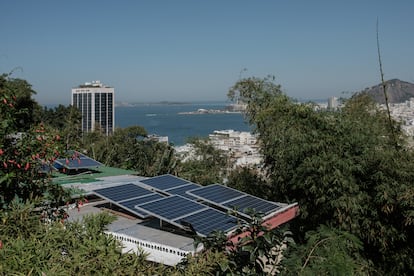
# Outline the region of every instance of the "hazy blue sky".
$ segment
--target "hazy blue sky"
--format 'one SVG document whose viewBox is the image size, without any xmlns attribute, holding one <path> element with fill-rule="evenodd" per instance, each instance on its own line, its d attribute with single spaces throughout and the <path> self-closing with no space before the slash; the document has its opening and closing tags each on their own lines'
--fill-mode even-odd
<svg viewBox="0 0 414 276">
<path fill-rule="evenodd" d="M 326 98 L 333 95 L 340 96 L 343 91 L 357 91 L 380 82 L 376 44 L 376 22 L 379 18 L 381 48 L 384 70 L 386 79 L 397 78 L 414 83 L 414 0 L 390 1 L 381 0 L 271 1 L 252 0 L 158 1 L 90 1 L 3 0 L 0 7 L 0 73 L 6 73 L 18 67 L 11 77 L 27 79 L 37 92 L 36 99 L 42 104 L 70 104 L 71 88 L 88 81 L 97 80 L 114 87 L 117 101 L 139 102 L 168 100 L 172 101 L 225 100 L 228 89 L 239 77 L 275 75 L 277 81 L 288 95 L 300 99 Z"/>
</svg>

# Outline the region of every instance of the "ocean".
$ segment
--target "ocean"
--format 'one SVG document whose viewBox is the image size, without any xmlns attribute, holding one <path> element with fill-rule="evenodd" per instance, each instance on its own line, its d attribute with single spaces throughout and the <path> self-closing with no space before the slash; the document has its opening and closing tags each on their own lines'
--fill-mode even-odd
<svg viewBox="0 0 414 276">
<path fill-rule="evenodd" d="M 176 146 L 184 145 L 189 137 L 207 137 L 215 130 L 221 130 L 232 129 L 238 131 L 250 131 L 250 126 L 246 123 L 242 113 L 187 114 L 179 114 L 183 112 L 192 112 L 201 109 L 223 110 L 228 103 L 224 102 L 204 102 L 202 103 L 164 103 L 136 104 L 132 106 L 119 106 L 115 107 L 115 126 L 123 128 L 130 126 L 141 126 L 145 128 L 149 134 L 154 134 L 162 136 L 168 136 L 169 142 Z"/>
</svg>

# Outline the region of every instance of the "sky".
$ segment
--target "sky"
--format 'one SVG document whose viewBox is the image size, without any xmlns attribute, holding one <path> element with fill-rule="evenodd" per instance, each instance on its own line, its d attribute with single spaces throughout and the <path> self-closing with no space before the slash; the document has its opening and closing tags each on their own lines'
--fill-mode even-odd
<svg viewBox="0 0 414 276">
<path fill-rule="evenodd" d="M 116 102 L 199 101 L 224 101 L 231 86 L 241 78 L 274 76 L 276 83 L 281 85 L 284 93 L 296 99 L 326 99 L 331 96 L 339 97 L 378 84 L 381 79 L 378 62 L 376 25 L 378 19 L 380 48 L 385 79 L 399 78 L 404 81 L 414 82 L 414 0 L 346 0 L 302 0 L 283 1 L 279 0 L 195 0 L 111 1 L 77 0 L 63 1 L 3 0 L 0 9 L 0 73 L 11 73 L 11 78 L 21 78 L 27 80 L 36 92 L 35 99 L 42 105 L 61 104 L 70 105 L 71 88 L 96 79 L 115 88 Z"/>
</svg>

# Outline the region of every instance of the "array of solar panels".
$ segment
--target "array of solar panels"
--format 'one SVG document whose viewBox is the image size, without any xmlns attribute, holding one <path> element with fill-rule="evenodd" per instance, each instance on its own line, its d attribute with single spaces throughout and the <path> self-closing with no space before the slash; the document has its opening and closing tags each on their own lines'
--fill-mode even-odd
<svg viewBox="0 0 414 276">
<path fill-rule="evenodd" d="M 149 217 L 149 213 L 135 209 L 135 206 L 144 203 L 162 198 L 163 196 L 143 188 L 135 184 L 129 183 L 126 184 L 94 190 L 95 194 L 115 204 L 140 217 L 145 218 Z"/>
<path fill-rule="evenodd" d="M 230 211 L 234 211 L 240 215 L 250 218 L 253 213 L 263 216 L 268 215 L 282 208 L 284 204 L 277 203 L 268 201 L 231 188 L 229 187 L 217 184 L 205 186 L 187 192 L 197 198 Z"/>
<path fill-rule="evenodd" d="M 248 209 L 252 209 L 265 215 L 278 210 L 283 206 L 258 198 L 221 185 L 216 184 L 204 187 L 171 175 L 163 175 L 146 179 L 136 183 L 131 183 L 105 188 L 94 190 L 95 194 L 143 218 L 153 216 L 184 229 L 193 231 L 200 236 L 206 236 L 214 231 L 219 231 L 228 232 L 236 228 L 239 223 L 245 223 L 244 219 L 237 218 L 227 213 L 226 210 L 236 210 L 237 214 L 249 219 Z M 206 202 L 220 208 L 214 208 L 201 202 Z"/>
</svg>

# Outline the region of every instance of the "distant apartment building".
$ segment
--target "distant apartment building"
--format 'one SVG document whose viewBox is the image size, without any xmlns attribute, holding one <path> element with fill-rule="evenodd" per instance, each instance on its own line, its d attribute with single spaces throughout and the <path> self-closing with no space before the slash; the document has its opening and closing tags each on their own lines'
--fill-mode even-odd
<svg viewBox="0 0 414 276">
<path fill-rule="evenodd" d="M 77 107 L 82 115 L 82 128 L 83 132 L 90 132 L 96 130 L 101 130 L 104 134 L 109 135 L 113 133 L 115 124 L 115 116 L 114 107 L 115 109 L 114 100 L 114 88 L 104 85 L 99 81 L 94 81 L 92 82 L 88 82 L 75 88 L 72 88 L 72 106 Z"/>
<path fill-rule="evenodd" d="M 338 98 L 333 96 L 328 98 L 328 107 L 327 105 L 328 110 L 337 110 L 339 106 L 338 103 Z"/>
</svg>

